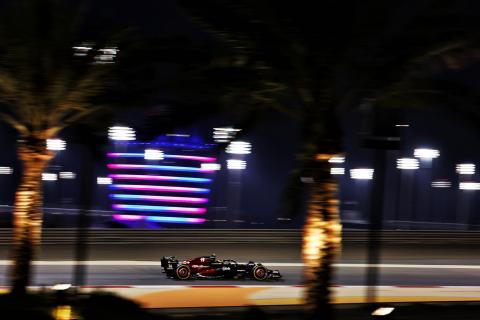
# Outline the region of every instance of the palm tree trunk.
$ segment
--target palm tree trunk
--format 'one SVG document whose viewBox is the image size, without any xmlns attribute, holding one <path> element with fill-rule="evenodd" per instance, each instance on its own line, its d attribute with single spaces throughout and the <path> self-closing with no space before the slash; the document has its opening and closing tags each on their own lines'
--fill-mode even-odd
<svg viewBox="0 0 480 320">
<path fill-rule="evenodd" d="M 23 165 L 23 169 L 21 183 L 17 190 L 16 195 L 13 216 L 13 242 L 11 255 L 13 262 L 10 272 L 11 293 L 21 295 L 26 294 L 26 288 L 30 282 L 31 268 L 31 261 L 33 260 L 36 247 L 40 242 L 42 223 L 42 185 L 41 175 L 53 154 L 46 150 L 45 140 L 38 140 L 38 143 L 26 144 L 20 144 L 17 151 L 20 159 Z"/>
<path fill-rule="evenodd" d="M 304 230 L 302 254 L 305 266 L 305 272 L 304 277 L 307 288 L 306 299 L 307 316 L 312 319 L 333 319 L 333 314 L 330 302 L 330 289 L 332 278 L 332 268 L 337 252 L 340 247 L 341 237 L 341 227 L 339 215 L 338 184 L 330 175 L 330 166 L 327 160 L 335 155 L 322 155 L 317 158 L 313 188 L 308 207 L 307 217 Z"/>
</svg>

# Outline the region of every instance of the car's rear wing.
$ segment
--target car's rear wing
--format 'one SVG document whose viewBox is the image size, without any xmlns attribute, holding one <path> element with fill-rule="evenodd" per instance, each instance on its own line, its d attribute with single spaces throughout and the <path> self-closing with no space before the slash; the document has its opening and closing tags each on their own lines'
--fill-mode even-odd
<svg viewBox="0 0 480 320">
<path fill-rule="evenodd" d="M 174 256 L 165 256 L 161 258 L 161 267 L 165 269 L 170 265 L 174 263 L 178 263 L 178 260 L 174 258 L 176 257 Z"/>
</svg>

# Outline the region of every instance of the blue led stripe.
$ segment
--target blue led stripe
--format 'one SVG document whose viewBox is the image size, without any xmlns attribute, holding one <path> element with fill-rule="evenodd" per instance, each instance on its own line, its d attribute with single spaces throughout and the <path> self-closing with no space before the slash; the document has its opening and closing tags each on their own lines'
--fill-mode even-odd
<svg viewBox="0 0 480 320">
<path fill-rule="evenodd" d="M 176 223 L 185 223 L 190 224 L 197 223 L 201 223 L 205 222 L 205 219 L 201 218 L 189 218 L 175 217 L 155 216 L 148 216 L 144 218 L 146 219 L 144 220 L 154 222 Z"/>
<path fill-rule="evenodd" d="M 114 214 L 113 217 L 116 220 L 129 222 L 136 221 L 141 221 L 143 220 L 153 222 L 177 223 L 196 224 L 200 224 L 205 222 L 205 218 L 192 218 L 176 217 L 154 216 L 140 216 L 132 215 Z"/>
<path fill-rule="evenodd" d="M 107 155 L 108 157 L 121 158 L 144 158 L 145 154 L 143 153 L 108 153 Z"/>
</svg>

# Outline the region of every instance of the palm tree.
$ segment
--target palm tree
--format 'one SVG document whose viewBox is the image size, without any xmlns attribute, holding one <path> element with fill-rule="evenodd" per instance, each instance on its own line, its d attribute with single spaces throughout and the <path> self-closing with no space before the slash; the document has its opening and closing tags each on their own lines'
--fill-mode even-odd
<svg viewBox="0 0 480 320">
<path fill-rule="evenodd" d="M 68 126 L 104 128 L 113 116 L 113 107 L 119 106 L 141 108 L 145 110 L 159 102 L 160 90 L 167 91 L 173 106 L 168 114 L 169 122 L 190 121 L 200 112 L 207 113 L 216 112 L 218 105 L 204 98 L 206 89 L 211 91 L 210 98 L 217 88 L 212 85 L 209 89 L 206 84 L 226 69 L 220 54 L 215 55 L 216 59 L 202 46 L 189 42 L 186 36 L 158 35 L 153 36 L 137 26 L 127 25 L 119 18 L 118 26 L 107 20 L 103 25 L 97 25 L 93 33 L 88 21 L 92 22 L 84 3 L 73 4 L 54 0 L 16 0 L 3 6 L 4 12 L 0 20 L 0 113 L 0 119 L 15 129 L 18 135 L 17 153 L 23 167 L 21 181 L 16 193 L 13 215 L 13 236 L 10 277 L 12 292 L 23 295 L 30 281 L 31 261 L 35 256 L 36 246 L 40 243 L 42 223 L 42 188 L 41 177 L 55 153 L 47 148 L 47 140 L 58 137 Z M 177 70 L 176 74 L 166 77 L 161 73 L 166 64 Z M 158 120 L 153 131 L 145 133 L 159 135 Z M 76 136 L 76 140 L 88 144 L 85 138 Z M 111 45 L 121 47 L 121 54 L 117 55 L 117 48 Z M 93 20 L 98 19 L 98 9 L 94 14 Z M 161 125 L 166 125 L 163 113 L 161 121 Z M 84 42 L 86 36 L 93 41 Z"/>
<path fill-rule="evenodd" d="M 200 3 L 184 0 L 182 4 L 197 23 L 232 51 L 232 56 L 245 63 L 244 68 L 261 65 L 273 87 L 282 89 L 275 91 L 262 91 L 268 97 L 252 95 L 252 87 L 259 88 L 265 85 L 265 78 L 257 77 L 258 81 L 237 85 L 237 104 L 260 104 L 264 107 L 272 107 L 294 115 L 303 131 L 303 144 L 297 154 L 297 165 L 291 174 L 284 196 L 284 212 L 290 216 L 300 211 L 303 186 L 300 177 L 314 177 L 309 189 L 310 195 L 304 229 L 302 254 L 305 265 L 304 279 L 307 286 L 306 305 L 310 318 L 332 318 L 330 290 L 332 282 L 332 265 L 340 248 L 341 232 L 337 181 L 330 175 L 329 159 L 342 153 L 341 117 L 366 99 L 376 107 L 384 107 L 401 97 L 422 95 L 427 82 L 419 80 L 420 73 L 426 79 L 433 74 L 428 67 L 460 49 L 474 47 L 474 36 L 479 28 L 471 29 L 475 19 L 468 15 L 468 9 L 457 3 L 437 5 L 426 1 L 393 5 L 382 1 L 324 1 L 318 6 L 305 2 L 293 5 L 272 1 L 244 1 L 214 0 Z"/>
<path fill-rule="evenodd" d="M 47 1 L 20 1 L 14 4 L 9 4 L 2 19 L 0 58 L 0 118 L 13 127 L 18 133 L 17 155 L 23 167 L 21 180 L 16 192 L 13 214 L 13 241 L 12 255 L 13 265 L 10 272 L 12 293 L 23 294 L 30 280 L 30 270 L 36 247 L 40 242 L 42 223 L 42 174 L 56 153 L 47 149 L 47 140 L 57 137 L 61 130 L 73 123 L 97 111 L 102 106 L 95 99 L 107 87 L 109 64 L 94 63 L 102 54 L 94 48 L 84 57 L 75 57 L 73 47 L 75 43 L 75 29 L 78 18 L 72 9 Z"/>
<path fill-rule="evenodd" d="M 67 6 L 55 5 L 51 2 L 35 1 L 26 2 L 20 1 L 7 7 L 6 14 L 2 19 L 0 58 L 0 118 L 17 130 L 18 137 L 17 154 L 23 168 L 21 180 L 16 192 L 13 214 L 13 243 L 12 256 L 13 264 L 10 274 L 13 293 L 23 294 L 30 280 L 30 263 L 34 256 L 35 248 L 40 242 L 42 223 L 42 173 L 56 153 L 47 149 L 47 140 L 57 137 L 62 129 L 84 117 L 97 111 L 101 107 L 96 99 L 109 82 L 106 76 L 109 65 L 98 64 L 93 61 L 101 53 L 92 50 L 90 54 L 77 60 L 72 48 L 75 44 L 73 32 L 77 20 L 74 11 L 67 10 Z"/>
</svg>

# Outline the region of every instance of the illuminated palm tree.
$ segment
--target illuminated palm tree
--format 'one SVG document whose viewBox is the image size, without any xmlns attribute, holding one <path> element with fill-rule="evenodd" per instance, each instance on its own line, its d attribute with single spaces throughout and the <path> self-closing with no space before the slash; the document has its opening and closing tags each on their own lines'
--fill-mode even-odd
<svg viewBox="0 0 480 320">
<path fill-rule="evenodd" d="M 288 217 L 300 211 L 305 187 L 300 177 L 311 177 L 307 214 L 304 228 L 302 254 L 305 265 L 304 279 L 307 286 L 306 303 L 309 317 L 327 319 L 332 317 L 330 288 L 332 283 L 332 266 L 341 245 L 341 223 L 339 213 L 338 183 L 330 174 L 329 159 L 343 152 L 340 118 L 368 98 L 376 108 L 416 92 L 413 82 L 419 74 L 432 75 L 426 66 L 460 48 L 472 47 L 471 35 L 456 36 L 449 25 L 455 21 L 463 21 L 454 30 L 471 31 L 469 24 L 474 22 L 458 4 L 447 4 L 441 8 L 426 4 L 405 4 L 394 7 L 381 1 L 358 2 L 324 1 L 318 6 L 305 2 L 293 5 L 276 1 L 246 1 L 212 0 L 198 4 L 194 1 L 183 0 L 182 4 L 198 24 L 232 51 L 233 61 L 242 61 L 245 69 L 261 65 L 264 72 L 254 80 L 231 89 L 237 92 L 235 103 L 279 110 L 294 116 L 302 130 L 302 146 L 297 155 L 297 164 L 290 177 L 284 196 L 284 210 Z M 265 87 L 265 78 L 275 90 L 258 90 Z M 416 81 L 417 88 L 425 87 L 425 81 Z"/>
<path fill-rule="evenodd" d="M 8 6 L 2 19 L 0 54 L 0 118 L 16 130 L 18 135 L 17 154 L 22 166 L 22 177 L 16 192 L 13 214 L 13 241 L 12 255 L 13 265 L 10 271 L 12 293 L 23 294 L 30 280 L 31 262 L 34 256 L 35 248 L 40 242 L 42 223 L 42 174 L 56 153 L 47 149 L 47 140 L 57 137 L 61 130 L 70 125 L 99 110 L 102 105 L 94 99 L 106 88 L 109 65 L 97 63 L 105 57 L 99 47 L 83 48 L 82 57 L 75 56 L 75 39 L 72 31 L 77 21 L 73 11 L 47 1 L 20 1 Z"/>
</svg>

